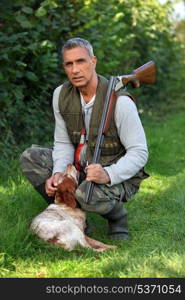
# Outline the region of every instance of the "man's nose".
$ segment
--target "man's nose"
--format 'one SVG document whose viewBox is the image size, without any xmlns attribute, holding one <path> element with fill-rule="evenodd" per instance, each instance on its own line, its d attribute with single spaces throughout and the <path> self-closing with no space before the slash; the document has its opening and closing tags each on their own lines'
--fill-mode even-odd
<svg viewBox="0 0 185 300">
<path fill-rule="evenodd" d="M 78 73 L 79 72 L 79 68 L 78 64 L 74 63 L 72 69 L 73 74 L 74 73 Z"/>
</svg>

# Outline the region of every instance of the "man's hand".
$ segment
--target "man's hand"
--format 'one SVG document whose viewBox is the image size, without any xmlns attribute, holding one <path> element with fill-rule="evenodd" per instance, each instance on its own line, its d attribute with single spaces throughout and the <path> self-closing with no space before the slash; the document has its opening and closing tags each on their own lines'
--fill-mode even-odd
<svg viewBox="0 0 185 300">
<path fill-rule="evenodd" d="M 45 187 L 46 192 L 50 197 L 55 195 L 56 189 L 57 191 L 57 187 L 59 180 L 63 177 L 63 173 L 59 172 L 57 172 L 48 179 L 46 180 Z"/>
<path fill-rule="evenodd" d="M 92 181 L 99 184 L 106 184 L 110 182 L 110 178 L 108 174 L 103 168 L 100 164 L 90 164 L 90 165 L 86 167 L 87 174 L 86 179 L 88 181 Z"/>
</svg>

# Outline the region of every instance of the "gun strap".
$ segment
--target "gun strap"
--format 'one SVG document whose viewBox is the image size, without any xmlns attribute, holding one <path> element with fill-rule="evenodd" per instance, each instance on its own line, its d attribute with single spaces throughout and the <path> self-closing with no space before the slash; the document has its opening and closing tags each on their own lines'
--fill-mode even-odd
<svg viewBox="0 0 185 300">
<path fill-rule="evenodd" d="M 83 169 L 83 168 L 80 164 L 80 158 L 81 152 L 85 144 L 86 140 L 86 132 L 84 126 L 81 130 L 81 134 L 80 141 L 76 149 L 75 154 L 75 166 L 78 171 L 82 171 Z"/>
</svg>

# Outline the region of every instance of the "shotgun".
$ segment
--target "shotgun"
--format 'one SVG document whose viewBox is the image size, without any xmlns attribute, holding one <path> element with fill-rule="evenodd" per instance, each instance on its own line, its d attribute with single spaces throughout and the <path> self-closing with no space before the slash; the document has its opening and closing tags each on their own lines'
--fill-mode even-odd
<svg viewBox="0 0 185 300">
<path fill-rule="evenodd" d="M 133 88 L 138 88 L 141 83 L 146 83 L 151 84 L 155 83 L 156 79 L 156 69 L 154 61 L 149 61 L 149 62 L 134 70 L 131 74 L 127 75 L 119 76 L 111 76 L 109 80 L 103 109 L 102 116 L 100 123 L 96 142 L 95 149 L 93 157 L 92 164 L 98 163 L 100 158 L 101 152 L 101 147 L 103 143 L 105 135 L 107 134 L 110 124 L 115 108 L 117 98 L 115 93 L 121 89 L 126 89 L 126 87 L 130 82 Z M 94 182 L 90 181 L 86 183 L 85 203 L 90 202 L 92 195 L 94 186 Z"/>
</svg>

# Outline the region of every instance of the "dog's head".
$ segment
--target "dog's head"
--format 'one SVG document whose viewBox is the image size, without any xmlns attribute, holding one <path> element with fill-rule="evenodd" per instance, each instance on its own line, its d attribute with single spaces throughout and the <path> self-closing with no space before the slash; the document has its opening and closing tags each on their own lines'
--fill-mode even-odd
<svg viewBox="0 0 185 300">
<path fill-rule="evenodd" d="M 75 193 L 78 183 L 78 172 L 74 166 L 70 164 L 68 164 L 66 169 L 64 173 L 64 175 L 61 179 L 58 184 L 57 189 L 55 196 L 55 203 L 57 204 L 61 204 L 63 203 L 70 207 L 74 208 L 77 207 L 77 203 L 75 197 Z"/>
<path fill-rule="evenodd" d="M 74 165 L 70 164 L 68 164 L 65 170 L 64 175 L 66 175 L 68 177 L 73 178 L 76 183 L 77 186 L 78 184 L 79 176 L 79 172 L 77 170 Z"/>
</svg>

